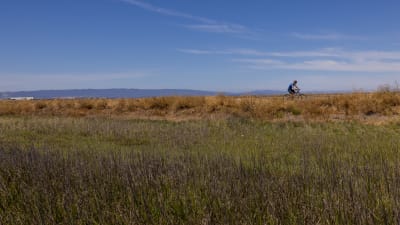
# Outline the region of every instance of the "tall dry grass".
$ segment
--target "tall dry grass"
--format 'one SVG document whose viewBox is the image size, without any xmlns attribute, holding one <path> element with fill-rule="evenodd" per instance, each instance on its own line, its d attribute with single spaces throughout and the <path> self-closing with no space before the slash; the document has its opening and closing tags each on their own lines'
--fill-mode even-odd
<svg viewBox="0 0 400 225">
<path fill-rule="evenodd" d="M 280 96 L 246 96 L 234 97 L 221 95 L 209 97 L 165 97 L 134 99 L 97 99 L 51 100 L 17 101 L 0 100 L 0 115 L 38 115 L 73 116 L 77 117 L 86 116 L 129 116 L 133 118 L 145 118 L 156 117 L 168 119 L 175 118 L 206 118 L 222 116 L 233 116 L 266 120 L 275 120 L 291 118 L 302 118 L 308 120 L 329 120 L 337 118 L 354 118 L 377 117 L 381 116 L 388 117 L 400 115 L 400 93 L 384 86 L 378 92 L 368 93 L 359 93 L 323 95 L 310 95 L 303 99 L 286 99 Z"/>
</svg>

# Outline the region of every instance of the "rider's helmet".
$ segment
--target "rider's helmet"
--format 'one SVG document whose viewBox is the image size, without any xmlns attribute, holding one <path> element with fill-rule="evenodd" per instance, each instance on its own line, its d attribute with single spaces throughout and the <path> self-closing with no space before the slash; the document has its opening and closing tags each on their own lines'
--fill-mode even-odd
<svg viewBox="0 0 400 225">
<path fill-rule="evenodd" d="M 294 80 L 293 83 L 296 84 L 297 82 L 297 80 Z"/>
</svg>

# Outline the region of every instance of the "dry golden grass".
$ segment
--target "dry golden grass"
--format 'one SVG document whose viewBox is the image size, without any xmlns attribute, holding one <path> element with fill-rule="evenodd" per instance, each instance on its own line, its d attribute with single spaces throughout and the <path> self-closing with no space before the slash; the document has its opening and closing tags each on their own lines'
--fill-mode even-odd
<svg viewBox="0 0 400 225">
<path fill-rule="evenodd" d="M 143 118 L 177 120 L 213 118 L 223 118 L 231 116 L 273 121 L 304 120 L 332 121 L 337 120 L 356 120 L 375 123 L 379 123 L 387 121 L 399 120 L 400 110 L 400 92 L 382 89 L 376 92 L 365 93 L 310 95 L 303 99 L 286 99 L 281 96 L 244 96 L 234 97 L 221 95 L 205 97 L 166 97 L 131 99 L 60 99 L 48 100 L 16 101 L 4 100 L 0 101 L 0 115 L 14 115 L 25 116 L 30 115 L 83 117 L 84 116 L 120 116 L 132 118 Z"/>
</svg>

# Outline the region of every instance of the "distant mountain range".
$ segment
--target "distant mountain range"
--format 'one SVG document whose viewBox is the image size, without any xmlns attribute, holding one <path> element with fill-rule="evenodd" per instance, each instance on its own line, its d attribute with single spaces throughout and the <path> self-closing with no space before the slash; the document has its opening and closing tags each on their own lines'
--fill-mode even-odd
<svg viewBox="0 0 400 225">
<path fill-rule="evenodd" d="M 48 90 L 28 91 L 8 92 L 4 92 L 0 93 L 0 98 L 4 99 L 8 98 L 23 97 L 32 97 L 36 99 L 68 98 L 138 98 L 149 97 L 172 96 L 211 96 L 219 94 L 230 95 L 272 95 L 285 93 L 283 91 L 263 90 L 254 91 L 237 93 L 231 92 L 226 92 L 204 91 L 199 90 L 177 89 L 72 89 L 70 90 Z"/>
</svg>

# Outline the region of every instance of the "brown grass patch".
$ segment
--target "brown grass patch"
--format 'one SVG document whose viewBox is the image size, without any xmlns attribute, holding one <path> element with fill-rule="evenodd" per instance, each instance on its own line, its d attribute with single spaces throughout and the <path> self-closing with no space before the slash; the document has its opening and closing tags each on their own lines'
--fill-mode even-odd
<svg viewBox="0 0 400 225">
<path fill-rule="evenodd" d="M 321 95 L 310 95 L 303 99 L 285 99 L 281 96 L 243 96 L 235 97 L 222 95 L 203 97 L 163 97 L 132 99 L 60 99 L 48 100 L 16 101 L 4 100 L 0 101 L 0 115 L 34 115 L 57 116 L 121 116 L 133 118 L 152 118 L 181 120 L 186 118 L 190 119 L 217 118 L 230 116 L 266 120 L 290 120 L 294 119 L 327 121 L 340 119 L 375 120 L 395 120 L 399 118 L 400 112 L 400 92 L 383 89 L 373 93 L 360 93 Z"/>
</svg>

